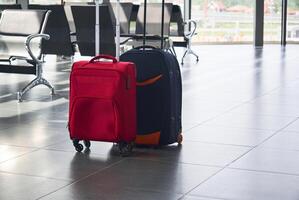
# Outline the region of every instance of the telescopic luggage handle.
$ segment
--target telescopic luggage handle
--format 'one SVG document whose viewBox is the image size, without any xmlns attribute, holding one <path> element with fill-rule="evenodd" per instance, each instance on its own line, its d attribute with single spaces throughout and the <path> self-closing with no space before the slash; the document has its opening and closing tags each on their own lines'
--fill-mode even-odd
<svg viewBox="0 0 299 200">
<path fill-rule="evenodd" d="M 100 59 L 104 59 L 111 60 L 114 62 L 112 63 L 117 63 L 118 62 L 116 58 L 114 57 L 113 56 L 100 54 L 101 55 L 96 56 L 89 61 L 89 63 L 94 63 L 100 60 Z"/>
<path fill-rule="evenodd" d="M 164 17 L 165 13 L 164 12 L 165 8 L 164 10 L 165 4 L 165 0 L 162 0 L 162 4 L 161 8 L 162 7 L 161 28 L 161 49 L 163 49 L 164 37 Z M 145 49 L 146 47 L 146 42 L 145 43 L 146 37 L 146 24 L 147 8 L 147 0 L 144 0 L 144 17 L 143 15 L 144 20 L 143 35 L 143 45 L 145 48 L 142 49 Z"/>
</svg>

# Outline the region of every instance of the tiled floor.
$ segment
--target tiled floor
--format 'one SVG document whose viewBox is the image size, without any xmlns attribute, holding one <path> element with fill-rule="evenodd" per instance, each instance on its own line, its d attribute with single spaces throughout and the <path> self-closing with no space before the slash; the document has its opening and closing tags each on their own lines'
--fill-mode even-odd
<svg viewBox="0 0 299 200">
<path fill-rule="evenodd" d="M 50 97 L 47 88 L 37 87 L 30 92 L 21 104 L 16 101 L 16 91 L 29 82 L 32 76 L 7 74 L 0 74 L 0 200 L 41 199 L 66 200 L 70 199 L 83 200 L 87 199 L 104 200 L 215 200 L 219 199 L 236 200 L 250 199 L 259 200 L 299 200 L 299 55 L 299 46 L 291 45 L 284 49 L 277 45 L 265 46 L 263 50 L 256 50 L 251 46 L 246 45 L 224 46 L 196 46 L 200 59 L 198 65 L 191 56 L 182 68 L 183 84 L 183 118 L 184 140 L 182 147 L 174 145 L 157 149 L 136 149 L 130 158 L 119 157 L 116 147 L 108 143 L 92 143 L 91 151 L 76 153 L 70 141 L 66 127 L 68 114 L 68 80 L 71 63 L 65 60 L 56 61 L 56 57 L 46 56 L 47 64 L 45 68 L 45 75 L 55 86 L 58 95 Z"/>
</svg>

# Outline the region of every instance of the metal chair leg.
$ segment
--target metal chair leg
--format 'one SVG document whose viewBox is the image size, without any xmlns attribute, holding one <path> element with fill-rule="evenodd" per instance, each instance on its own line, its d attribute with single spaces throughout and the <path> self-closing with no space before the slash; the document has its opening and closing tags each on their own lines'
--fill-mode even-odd
<svg viewBox="0 0 299 200">
<path fill-rule="evenodd" d="M 44 78 L 42 77 L 37 77 L 33 80 L 20 91 L 17 94 L 17 98 L 19 102 L 22 102 L 23 100 L 23 95 L 24 95 L 30 90 L 36 86 L 40 85 L 44 85 L 48 87 L 51 91 L 51 94 L 54 95 L 55 93 L 54 87 Z"/>
<path fill-rule="evenodd" d="M 184 59 L 187 54 L 189 50 L 190 49 L 186 49 L 183 55 L 181 63 L 183 66 L 184 62 Z"/>
<path fill-rule="evenodd" d="M 173 53 L 175 56 L 176 58 L 177 56 L 174 46 L 172 44 L 171 50 L 172 48 Z"/>
</svg>

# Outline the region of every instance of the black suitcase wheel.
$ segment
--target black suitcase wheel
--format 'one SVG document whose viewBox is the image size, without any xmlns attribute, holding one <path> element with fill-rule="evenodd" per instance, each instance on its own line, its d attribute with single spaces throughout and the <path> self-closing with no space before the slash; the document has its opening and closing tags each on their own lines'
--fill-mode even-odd
<svg viewBox="0 0 299 200">
<path fill-rule="evenodd" d="M 119 151 L 121 155 L 125 157 L 130 155 L 132 152 L 134 146 L 134 142 L 128 142 L 130 143 L 124 142 L 119 142 L 118 147 L 119 145 Z"/>
<path fill-rule="evenodd" d="M 183 140 L 183 135 L 181 134 L 179 134 L 177 138 L 177 142 L 180 146 L 182 144 Z"/>
<path fill-rule="evenodd" d="M 89 149 L 91 145 L 91 142 L 89 140 L 85 140 L 83 141 L 85 146 L 85 147 Z"/>
<path fill-rule="evenodd" d="M 76 151 L 78 152 L 82 152 L 83 148 L 84 148 L 82 144 L 79 143 L 79 140 L 74 139 L 73 142 L 73 146 L 74 146 Z"/>
<path fill-rule="evenodd" d="M 82 144 L 79 144 L 75 146 L 76 151 L 78 152 L 82 152 L 83 148 L 84 148 Z"/>
</svg>

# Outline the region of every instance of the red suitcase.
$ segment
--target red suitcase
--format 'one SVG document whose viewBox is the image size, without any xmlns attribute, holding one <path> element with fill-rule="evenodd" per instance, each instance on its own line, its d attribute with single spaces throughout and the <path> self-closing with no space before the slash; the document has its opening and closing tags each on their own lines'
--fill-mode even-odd
<svg viewBox="0 0 299 200">
<path fill-rule="evenodd" d="M 90 148 L 90 141 L 101 141 L 118 143 L 121 154 L 131 153 L 133 142 L 136 136 L 136 81 L 135 64 L 128 62 L 118 62 L 114 57 L 106 55 L 100 55 L 88 61 L 81 61 L 73 63 L 70 79 L 70 95 L 69 118 L 69 127 L 70 137 L 73 141 L 74 146 L 79 153 L 83 150 L 83 145 L 78 142 L 82 139 L 86 147 Z M 102 61 L 103 57 L 107 61 Z M 106 59 L 114 61 L 110 62 Z"/>
</svg>

